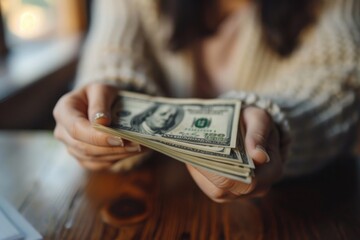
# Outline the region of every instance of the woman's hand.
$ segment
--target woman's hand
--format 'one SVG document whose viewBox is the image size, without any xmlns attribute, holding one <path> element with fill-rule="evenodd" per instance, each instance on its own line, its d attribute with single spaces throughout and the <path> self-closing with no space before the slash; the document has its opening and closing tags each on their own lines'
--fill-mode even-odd
<svg viewBox="0 0 360 240">
<path fill-rule="evenodd" d="M 56 127 L 54 133 L 55 137 L 65 143 L 69 153 L 75 157 L 83 167 L 92 170 L 100 170 L 109 168 L 118 161 L 138 154 L 141 150 L 140 145 L 129 142 L 125 142 L 121 139 L 96 130 L 91 125 L 95 122 L 104 125 L 110 125 L 111 107 L 118 93 L 118 89 L 114 87 L 102 84 L 91 84 L 80 89 L 72 91 L 61 98 L 56 105 L 53 112 L 56 122 Z"/>
<path fill-rule="evenodd" d="M 277 129 L 270 116 L 264 110 L 253 107 L 247 107 L 242 112 L 242 120 L 245 126 L 245 146 L 249 155 L 253 160 L 256 166 L 255 175 L 251 184 L 247 184 L 220 176 L 200 168 L 196 168 L 190 165 L 187 165 L 189 171 L 195 181 L 205 194 L 209 196 L 213 200 L 217 202 L 224 202 L 244 197 L 258 197 L 266 194 L 274 182 L 276 182 L 282 175 L 283 162 L 281 158 L 279 146 L 279 134 Z"/>
</svg>

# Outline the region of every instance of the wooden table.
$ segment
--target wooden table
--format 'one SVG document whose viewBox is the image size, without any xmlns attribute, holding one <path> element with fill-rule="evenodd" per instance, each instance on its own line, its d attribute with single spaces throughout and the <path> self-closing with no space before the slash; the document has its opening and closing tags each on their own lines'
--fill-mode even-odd
<svg viewBox="0 0 360 240">
<path fill-rule="evenodd" d="M 46 239 L 99 239 L 103 240 L 110 239 L 238 239 L 290 240 L 317 239 L 331 240 L 336 239 L 360 239 L 360 185 L 359 162 L 355 159 L 344 159 L 317 174 L 279 184 L 264 198 L 252 200 L 242 200 L 235 203 L 217 204 L 209 200 L 196 186 L 187 172 L 183 164 L 162 155 L 155 155 L 143 166 L 128 173 L 86 172 L 67 153 L 63 145 L 54 140 L 50 132 L 2 132 L 0 134 L 0 194 L 10 201 Z M 117 213 L 121 225 L 117 227 L 105 223 L 102 212 L 110 212 Z M 142 222 L 130 223 L 138 218 L 146 217 Z"/>
</svg>

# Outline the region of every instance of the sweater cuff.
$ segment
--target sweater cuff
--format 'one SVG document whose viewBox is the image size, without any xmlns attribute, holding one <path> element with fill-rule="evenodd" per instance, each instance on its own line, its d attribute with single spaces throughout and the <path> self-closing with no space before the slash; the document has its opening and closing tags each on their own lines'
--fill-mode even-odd
<svg viewBox="0 0 360 240">
<path fill-rule="evenodd" d="M 281 153 L 284 163 L 288 158 L 291 140 L 289 123 L 285 115 L 281 110 L 279 106 L 268 99 L 262 98 L 257 95 L 256 94 L 242 91 L 230 91 L 220 96 L 221 98 L 234 99 L 239 99 L 242 103 L 242 108 L 251 106 L 259 108 L 265 110 L 272 118 L 274 122 L 277 126 L 279 130 L 280 134 L 280 147 Z"/>
<path fill-rule="evenodd" d="M 145 63 L 142 63 L 129 56 L 110 54 L 108 53 L 103 56 L 97 56 L 101 59 L 95 64 L 88 64 L 84 63 L 79 74 L 77 81 L 77 86 L 85 85 L 91 83 L 99 82 L 115 86 L 125 90 L 140 92 L 155 95 L 161 94 L 150 76 L 152 75 L 150 70 Z"/>
</svg>

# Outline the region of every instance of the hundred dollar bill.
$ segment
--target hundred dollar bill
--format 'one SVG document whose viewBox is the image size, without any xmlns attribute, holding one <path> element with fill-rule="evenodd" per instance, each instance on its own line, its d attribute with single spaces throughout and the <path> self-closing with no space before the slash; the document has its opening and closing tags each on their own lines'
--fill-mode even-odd
<svg viewBox="0 0 360 240">
<path fill-rule="evenodd" d="M 101 125 L 93 125 L 97 129 L 108 133 L 112 135 L 115 135 L 128 140 L 137 142 L 146 146 L 150 148 L 154 149 L 154 147 L 162 149 L 169 152 L 171 156 L 180 154 L 189 156 L 194 159 L 199 159 L 207 161 L 221 162 L 222 163 L 231 165 L 236 166 L 246 167 L 250 169 L 254 169 L 255 167 L 252 159 L 247 156 L 246 152 L 240 154 L 240 151 L 245 151 L 241 146 L 231 150 L 230 154 L 223 154 L 210 152 L 199 149 L 192 147 L 192 148 L 161 141 L 150 139 L 143 138 L 141 139 L 129 132 L 122 131 L 118 131 Z"/>
<path fill-rule="evenodd" d="M 241 103 L 233 100 L 170 99 L 154 97 L 126 92 L 120 92 L 119 97 L 113 107 L 112 124 L 109 128 L 101 125 L 93 125 L 97 129 L 121 137 L 127 140 L 135 142 L 169 156 L 182 162 L 196 166 L 229 178 L 235 179 L 243 182 L 250 183 L 254 174 L 255 165 L 246 153 L 243 141 L 243 129 L 239 119 Z"/>
<path fill-rule="evenodd" d="M 209 152 L 222 155 L 230 155 L 233 148 L 227 147 L 223 147 L 211 146 L 201 145 L 193 143 L 189 143 L 170 139 L 163 139 L 158 137 L 154 137 L 153 140 L 157 140 L 162 142 L 166 142 L 169 145 L 175 145 L 178 147 L 182 148 L 186 148 L 190 149 L 192 148 L 196 149 L 200 151 Z M 136 133 L 133 134 L 136 136 Z"/>
<path fill-rule="evenodd" d="M 239 148 L 231 149 L 230 153 L 229 154 L 225 154 L 217 153 L 206 151 L 192 147 L 187 147 L 167 142 L 164 142 L 158 141 L 159 144 L 162 145 L 167 148 L 172 149 L 176 151 L 191 155 L 209 159 L 216 161 L 223 162 L 231 164 L 236 164 L 244 166 L 251 168 L 255 168 L 255 167 L 251 159 L 249 159 L 246 153 L 242 153 L 239 151 L 243 151 L 243 148 Z"/>
<path fill-rule="evenodd" d="M 145 138 L 139 138 L 135 136 L 124 131 L 118 131 L 114 129 L 100 125 L 93 125 L 96 129 L 118 136 L 128 140 L 137 142 L 144 146 L 148 147 L 182 162 L 190 164 L 199 167 L 226 177 L 241 181 L 246 183 L 250 183 L 253 175 L 253 170 L 249 166 L 245 166 L 240 164 L 232 163 L 226 163 L 222 162 L 214 161 L 210 158 L 207 159 L 177 151 L 175 148 L 171 148 L 154 140 L 149 139 Z"/>
<path fill-rule="evenodd" d="M 174 99 L 155 97 L 127 92 L 120 92 L 119 98 L 114 105 L 112 119 L 112 127 L 117 129 L 131 132 L 146 138 L 168 141 L 175 143 L 193 144 L 229 148 L 235 148 L 237 139 L 241 102 L 234 100 L 217 99 L 213 100 L 187 99 Z"/>
</svg>

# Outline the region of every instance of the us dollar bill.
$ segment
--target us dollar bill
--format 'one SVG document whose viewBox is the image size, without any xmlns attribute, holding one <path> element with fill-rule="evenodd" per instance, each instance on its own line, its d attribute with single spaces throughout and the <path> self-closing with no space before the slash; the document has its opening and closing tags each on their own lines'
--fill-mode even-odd
<svg viewBox="0 0 360 240">
<path fill-rule="evenodd" d="M 167 142 L 158 141 L 158 143 L 164 147 L 171 149 L 174 151 L 179 152 L 190 155 L 195 156 L 213 161 L 221 162 L 230 164 L 235 165 L 242 166 L 254 169 L 255 167 L 253 162 L 247 155 L 245 151 L 244 153 L 244 148 L 239 148 L 239 147 L 232 149 L 231 150 L 229 154 L 216 153 L 202 150 L 194 147 L 187 147 Z"/>
<path fill-rule="evenodd" d="M 199 167 L 226 177 L 247 183 L 251 183 L 254 173 L 255 165 L 246 152 L 243 140 L 243 125 L 239 123 L 241 103 L 234 100 L 222 100 L 178 99 L 162 98 L 126 92 L 121 92 L 113 107 L 112 118 L 112 125 L 108 127 L 95 124 L 95 128 L 102 131 L 142 145 L 171 157 L 179 161 Z"/>
<path fill-rule="evenodd" d="M 138 138 L 138 137 L 123 131 L 119 131 L 111 128 L 100 125 L 93 125 L 96 129 L 121 137 L 128 140 L 140 143 L 142 145 L 155 150 L 159 152 L 169 156 L 179 161 L 199 167 L 226 177 L 241 181 L 246 183 L 250 183 L 253 175 L 253 170 L 248 166 L 240 164 L 219 162 L 215 161 L 210 158 L 204 158 L 188 154 L 183 153 L 171 148 L 162 146 L 159 142 L 150 139 L 142 138 Z"/>
<path fill-rule="evenodd" d="M 218 147 L 232 148 L 236 147 L 239 118 L 241 105 L 240 101 L 220 99 L 211 100 L 187 99 L 174 99 L 155 97 L 139 94 L 127 92 L 121 92 L 113 108 L 112 123 L 112 127 L 117 129 L 139 134 L 141 136 L 146 138 L 169 141 L 175 143 L 181 142 L 185 144 L 193 144 Z"/>
</svg>

